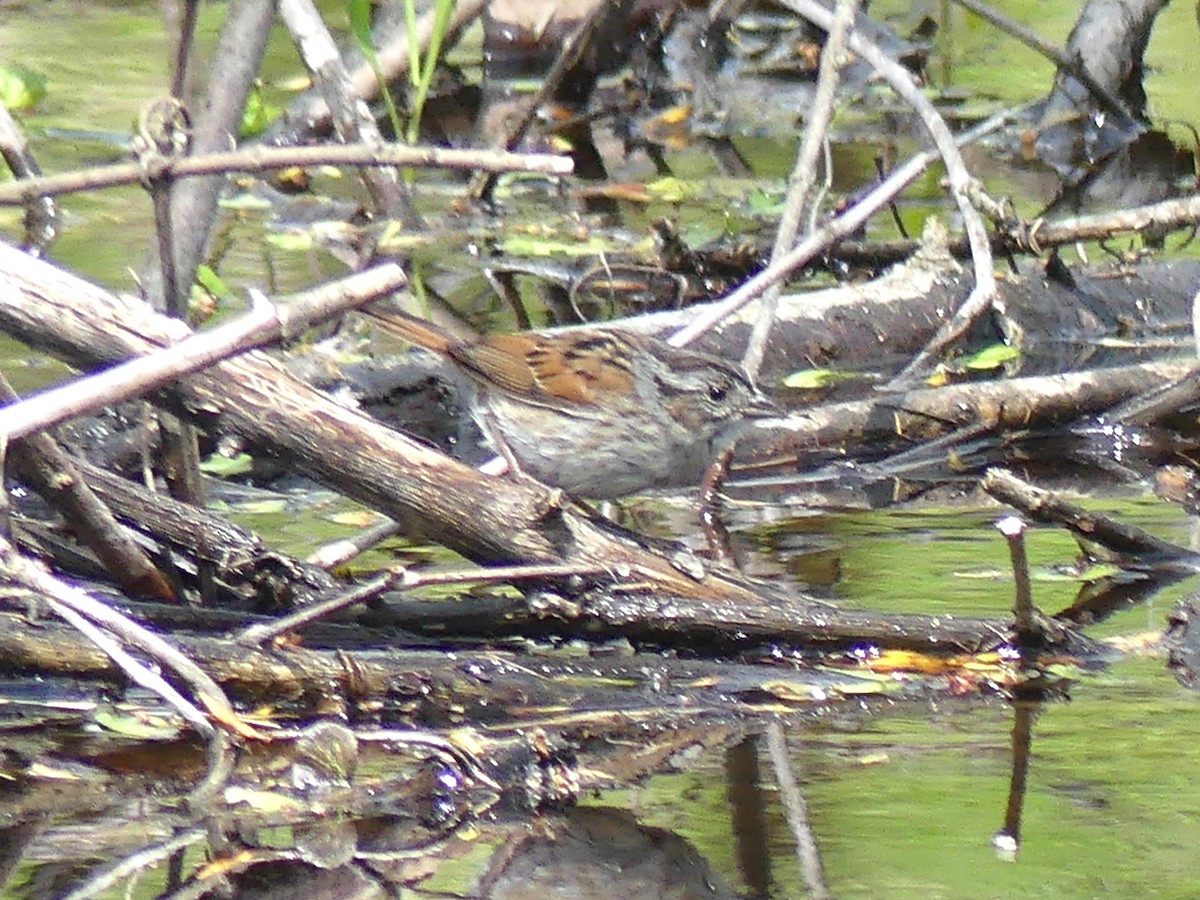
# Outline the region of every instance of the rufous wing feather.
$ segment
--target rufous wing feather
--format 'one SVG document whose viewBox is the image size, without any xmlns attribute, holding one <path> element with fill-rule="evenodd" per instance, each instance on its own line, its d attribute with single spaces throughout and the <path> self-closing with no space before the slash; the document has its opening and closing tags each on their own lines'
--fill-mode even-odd
<svg viewBox="0 0 1200 900">
<path fill-rule="evenodd" d="M 451 336 L 437 328 L 421 320 L 401 314 L 371 309 L 365 309 L 360 312 L 377 325 L 417 346 L 444 355 L 448 354 L 450 346 L 455 342 Z"/>
</svg>

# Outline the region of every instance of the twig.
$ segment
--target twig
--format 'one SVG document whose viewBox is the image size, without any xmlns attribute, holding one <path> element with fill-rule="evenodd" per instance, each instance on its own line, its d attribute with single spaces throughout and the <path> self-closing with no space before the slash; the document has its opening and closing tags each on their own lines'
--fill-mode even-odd
<svg viewBox="0 0 1200 900">
<path fill-rule="evenodd" d="M 771 257 L 772 262 L 779 260 L 794 243 L 801 221 L 808 218 L 818 159 L 826 140 L 848 35 L 858 11 L 860 0 L 838 0 L 834 21 L 821 55 L 818 81 L 812 105 L 806 116 L 805 132 L 789 182 L 787 195 Z M 766 344 L 774 319 L 782 286 L 778 283 L 765 290 L 744 358 L 744 367 L 752 379 L 757 377 L 765 354 Z"/>
<path fill-rule="evenodd" d="M 977 15 L 1047 58 L 1059 68 L 1079 80 L 1095 97 L 1108 110 L 1132 122 L 1139 121 L 1130 112 L 1122 101 L 1103 85 L 1097 81 L 1080 61 L 1069 56 L 1058 47 L 1045 40 L 1022 24 L 978 0 L 954 0 L 957 4 Z"/>
<path fill-rule="evenodd" d="M 963 431 L 981 424 L 999 434 L 1006 430 L 1056 426 L 1107 411 L 1122 398 L 1179 378 L 1191 370 L 1194 364 L 1152 362 L 1116 368 L 989 381 L 910 391 L 900 396 L 826 404 L 808 409 L 777 424 L 771 434 L 760 439 L 776 453 L 796 454 L 832 447 L 850 449 L 900 440 L 905 448 L 957 429 L 955 440 L 972 435 Z M 752 446 L 759 445 L 760 437 L 751 431 L 742 439 Z M 895 460 L 886 460 L 877 470 L 886 474 Z"/>
<path fill-rule="evenodd" d="M 308 563 L 329 570 L 344 564 L 360 554 L 402 531 L 402 524 L 392 519 L 386 519 L 375 525 L 361 529 L 350 537 L 332 541 L 318 548 L 304 560 Z"/>
<path fill-rule="evenodd" d="M 975 284 L 967 298 L 951 319 L 944 323 L 936 335 L 893 382 L 907 378 L 924 366 L 927 360 L 968 329 L 972 321 L 988 309 L 994 301 L 996 294 L 991 247 L 982 217 L 971 203 L 968 194 L 971 178 L 948 127 L 932 103 L 924 95 L 908 70 L 888 57 L 879 47 L 856 33 L 847 38 L 851 49 L 869 63 L 894 91 L 914 109 L 933 141 L 945 165 L 949 188 L 962 217 L 971 249 Z M 833 25 L 833 15 L 816 0 L 783 0 L 784 5 L 828 31 Z"/>
<path fill-rule="evenodd" d="M 290 31 L 306 66 L 330 109 L 338 136 L 343 143 L 362 143 L 369 146 L 379 146 L 383 140 L 376 123 L 363 101 L 354 93 L 349 73 L 333 40 L 312 0 L 279 0 L 280 15 Z M 407 229 L 419 227 L 422 220 L 413 207 L 405 185 L 394 167 L 368 167 L 362 174 L 377 209 L 388 215 L 400 218 Z"/>
<path fill-rule="evenodd" d="M 327 600 L 315 603 L 287 616 L 266 623 L 256 624 L 245 628 L 235 636 L 236 642 L 249 645 L 258 645 L 323 618 L 335 612 L 372 599 L 390 588 L 404 576 L 404 570 L 387 573 L 357 585 Z"/>
<path fill-rule="evenodd" d="M 148 169 L 135 163 L 118 164 L 42 178 L 25 179 L 0 186 L 0 205 L 21 205 L 37 198 L 140 182 L 146 177 L 160 177 L 165 174 L 177 178 L 238 172 L 256 173 L 295 166 L 335 165 L 356 166 L 401 166 L 508 172 L 518 171 L 557 175 L 571 174 L 574 162 L 567 157 L 544 154 L 521 154 L 490 150 L 462 150 L 385 144 L 380 146 L 354 145 L 272 148 L 258 146 L 233 151 L 151 161 Z"/>
<path fill-rule="evenodd" d="M 1122 233 L 1136 233 L 1152 229 L 1159 230 L 1194 228 L 1200 217 L 1200 195 L 1192 195 L 1121 210 L 1060 219 L 1049 222 L 1039 219 L 1031 221 L 1024 220 L 996 221 L 991 243 L 994 251 L 1031 253 L 1038 256 L 1051 248 L 1089 240 L 1101 241 Z M 844 241 L 839 243 L 834 252 L 836 258 L 878 266 L 906 259 L 921 248 L 917 240 L 896 239 L 869 241 Z M 949 244 L 950 253 L 957 257 L 970 253 L 963 237 L 953 237 Z"/>
<path fill-rule="evenodd" d="M 937 151 L 925 151 L 912 157 L 852 206 L 801 241 L 793 250 L 744 283 L 724 299 L 705 308 L 686 326 L 667 339 L 673 346 L 685 346 L 717 324 L 759 296 L 765 288 L 780 281 L 839 239 L 853 232 L 892 200 L 933 162 L 940 158 Z M 1005 111 L 989 118 L 956 138 L 956 144 L 967 145 L 1000 128 L 1013 117 L 1012 111 Z"/>
<path fill-rule="evenodd" d="M 0 153 L 16 181 L 41 177 L 41 170 L 29 147 L 23 132 L 11 116 L 6 106 L 0 101 Z M 36 255 L 42 255 L 59 234 L 59 223 L 60 215 L 58 207 L 49 197 L 42 196 L 30 200 L 24 219 L 25 241 Z"/>
<path fill-rule="evenodd" d="M 582 569 L 578 566 L 526 565 L 522 566 L 501 566 L 463 571 L 422 573 L 410 571 L 402 567 L 392 570 L 329 599 L 312 604 L 297 612 L 268 623 L 252 625 L 242 630 L 235 638 L 241 644 L 257 645 L 326 617 L 338 611 L 369 600 L 396 586 L 411 588 L 426 586 L 471 583 L 484 584 L 546 578 L 566 578 L 604 573 L 602 569 Z"/>
<path fill-rule="evenodd" d="M 1002 469 L 989 469 L 982 482 L 982 488 L 995 498 L 1016 508 L 1034 520 L 1064 526 L 1074 534 L 1077 540 L 1101 547 L 1122 557 L 1121 564 L 1185 571 L 1200 571 L 1200 554 L 1156 537 L 1139 528 L 1121 523 L 1107 516 L 1085 510 L 1062 499 L 1049 491 L 1037 488 Z"/>
<path fill-rule="evenodd" d="M 135 647 L 173 671 L 196 691 L 200 700 L 218 719 L 228 725 L 236 721 L 232 706 L 218 684 L 168 642 L 75 587 L 66 584 L 47 573 L 25 557 L 7 540 L 0 536 L 0 561 L 7 579 L 44 598 L 59 615 L 68 621 L 108 654 L 132 680 L 158 695 L 174 708 L 206 738 L 211 739 L 216 731 L 203 713 L 181 695 L 159 675 L 132 658 L 113 637 Z"/>
<path fill-rule="evenodd" d="M 181 324 L 179 333 L 192 335 L 171 346 L 49 390 L 0 409 L 0 434 L 11 440 L 51 426 L 88 411 L 147 392 L 153 388 L 261 344 L 295 335 L 318 321 L 406 286 L 403 272 L 395 263 L 388 263 L 302 294 L 286 305 L 275 305 L 268 302 L 254 303 L 250 312 L 234 321 L 203 332 L 191 333 Z"/>
<path fill-rule="evenodd" d="M 188 153 L 198 155 L 227 150 L 236 140 L 246 102 L 260 68 L 275 13 L 275 0 L 231 0 L 210 62 L 204 97 L 192 104 L 195 115 L 187 115 Z M 154 254 L 142 273 L 143 294 L 156 309 L 165 309 L 172 298 L 162 280 L 164 260 L 169 266 L 185 300 L 209 241 L 216 216 L 221 179 L 189 179 L 170 186 L 170 228 L 156 228 L 158 238 L 170 233 L 170 246 Z M 172 153 L 161 153 L 136 165 L 142 174 L 139 179 L 150 185 L 175 177 L 169 166 L 176 156 Z"/>
<path fill-rule="evenodd" d="M 965 331 L 973 320 L 990 306 L 996 294 L 991 247 L 982 218 L 971 203 L 967 193 L 971 178 L 959 153 L 952 134 L 933 104 L 924 95 L 908 70 L 888 57 L 880 48 L 855 33 L 849 39 L 850 48 L 865 60 L 917 114 L 933 141 L 945 166 L 950 191 L 962 216 L 972 256 L 975 283 L 967 299 L 951 318 L 899 376 L 901 380 L 920 369 L 929 358 Z M 827 30 L 832 24 L 832 15 L 815 0 L 784 0 L 784 4 Z"/>
<path fill-rule="evenodd" d="M 1123 232 L 1138 232 L 1150 229 L 1172 229 L 1195 225 L 1200 218 L 1200 195 L 1192 195 L 1112 212 L 1061 219 L 1050 222 L 1035 221 L 1027 226 L 1021 226 L 1009 236 L 1020 249 L 1027 249 L 1039 254 L 1046 248 L 1087 240 L 1102 240 Z"/>
<path fill-rule="evenodd" d="M 435 10 L 431 8 L 420 17 L 415 32 L 409 30 L 400 15 L 401 25 L 391 35 L 380 33 L 378 37 L 377 61 L 386 79 L 393 79 L 407 72 L 414 42 L 418 55 L 424 55 L 431 41 L 436 21 Z M 301 140 L 324 133 L 329 127 L 330 111 L 323 98 L 310 91 L 289 104 L 283 116 L 267 133 L 268 140 L 281 141 Z M 351 81 L 356 95 L 368 100 L 379 94 L 380 86 L 373 67 L 362 60 L 351 72 Z M 446 30 L 448 35 L 460 31 L 472 22 L 486 5 L 485 0 L 457 0 Z"/>
<path fill-rule="evenodd" d="M 1038 631 L 1034 616 L 1028 560 L 1024 539 L 1026 524 L 1020 517 L 1009 515 L 1003 517 L 996 523 L 996 527 L 1004 537 L 1009 547 L 1014 583 L 1014 610 L 1015 628 L 1019 637 L 1026 638 L 1035 635 Z"/>
</svg>

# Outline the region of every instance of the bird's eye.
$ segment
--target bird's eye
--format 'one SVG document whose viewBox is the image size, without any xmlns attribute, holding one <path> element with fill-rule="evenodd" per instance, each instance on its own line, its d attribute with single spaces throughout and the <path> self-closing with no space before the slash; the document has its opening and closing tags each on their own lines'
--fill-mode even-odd
<svg viewBox="0 0 1200 900">
<path fill-rule="evenodd" d="M 725 400 L 729 391 L 729 386 L 726 382 L 711 383 L 708 388 L 708 395 L 710 400 L 715 403 L 719 403 Z"/>
</svg>

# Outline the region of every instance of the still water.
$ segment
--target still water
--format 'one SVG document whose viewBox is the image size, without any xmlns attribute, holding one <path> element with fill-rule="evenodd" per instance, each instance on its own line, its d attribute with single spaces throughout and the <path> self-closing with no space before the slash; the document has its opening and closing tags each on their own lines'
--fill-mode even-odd
<svg viewBox="0 0 1200 900">
<path fill-rule="evenodd" d="M 790 747 L 830 888 L 837 898 L 1196 897 L 1200 890 L 1200 698 L 1173 680 L 1158 641 L 1175 601 L 1196 586 L 1185 582 L 1108 619 L 1087 633 L 1119 644 L 1123 653 L 1104 669 L 1078 673 L 1068 699 L 1052 701 L 1034 712 L 1021 847 L 1014 861 L 997 855 L 991 839 L 1004 821 L 1012 764 L 1013 708 L 995 695 L 862 705 L 853 702 L 788 726 Z M 996 509 L 924 505 L 896 512 L 828 512 L 819 518 L 776 516 L 768 527 L 747 516 L 737 534 L 778 577 L 800 578 L 840 602 L 883 611 L 1001 616 L 1011 602 L 1006 547 L 989 525 Z M 106 134 L 128 132 L 142 104 L 156 95 L 166 50 L 154 5 L 69 2 L 7 5 L 0 12 L 0 62 L 17 61 L 49 75 L 48 99 L 24 123 L 48 171 L 122 156 Z M 725 753 L 710 753 L 689 761 L 684 771 L 656 776 L 641 784 L 587 798 L 585 806 L 631 811 L 640 825 L 682 836 L 733 890 L 779 897 L 802 896 L 801 879 L 768 759 L 760 758 L 761 835 L 766 852 L 753 867 L 747 843 L 758 839 L 730 798 L 737 790 Z M 70 198 L 55 258 L 115 289 L 132 289 L 151 225 L 150 208 L 140 188 Z M 960 86 L 1009 101 L 1039 96 L 1048 82 L 1049 68 L 1031 62 L 1027 82 L 997 72 L 996 59 L 1021 52 L 963 20 L 944 71 Z M 1151 104 L 1176 122 L 1196 118 L 1193 80 L 1181 87 L 1194 45 L 1192 10 L 1176 5 L 1155 31 Z M 1075 555 L 1070 540 L 1050 529 L 1034 529 L 1029 536 L 1038 605 L 1051 612 L 1070 603 L 1080 584 L 1056 571 Z M 315 251 L 238 251 L 224 274 L 232 287 L 263 282 L 262 260 L 272 253 L 271 276 L 300 281 L 333 267 Z M 300 555 L 331 532 L 334 513 L 320 505 L 307 525 L 294 513 L 247 512 L 242 517 L 268 541 Z M 1190 522 L 1177 508 L 1150 499 L 1088 501 L 1187 545 Z M 1074 8 L 1011 3 L 1004 8 L 1061 40 L 1070 26 Z M 292 72 L 294 61 L 282 33 L 272 45 L 269 73 Z M 28 375 L 18 387 L 58 374 L 56 368 L 22 358 L 10 362 Z M 222 16 L 222 5 L 204 5 L 206 43 Z M 0 223 L 9 238 L 19 234 L 19 213 L 6 209 Z M 231 228 L 261 229 L 252 212 L 231 215 Z M 1187 31 L 1186 51 L 1171 40 Z M 459 892 L 469 877 L 444 887 Z"/>
</svg>

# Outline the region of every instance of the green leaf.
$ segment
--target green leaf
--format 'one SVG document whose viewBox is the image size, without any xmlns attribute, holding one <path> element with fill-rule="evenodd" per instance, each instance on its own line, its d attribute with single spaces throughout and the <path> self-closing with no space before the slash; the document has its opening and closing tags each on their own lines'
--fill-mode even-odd
<svg viewBox="0 0 1200 900">
<path fill-rule="evenodd" d="M 818 368 L 798 371 L 785 377 L 782 382 L 785 387 L 801 389 L 814 389 L 823 388 L 842 381 L 852 380 L 857 376 L 853 373 L 843 372 L 825 368 Z"/>
<path fill-rule="evenodd" d="M 232 297 L 233 293 L 214 270 L 208 264 L 200 264 L 197 269 L 195 278 L 198 284 L 211 295 L 220 299 L 227 299 Z"/>
<path fill-rule="evenodd" d="M 265 99 L 260 85 L 256 84 L 251 90 L 247 98 L 240 126 L 240 136 L 244 138 L 253 137 L 263 132 L 272 119 L 281 113 L 281 107 L 275 104 L 269 104 Z"/>
<path fill-rule="evenodd" d="M 180 729 L 171 721 L 163 717 L 141 716 L 119 712 L 111 709 L 105 710 L 97 710 L 94 719 L 96 724 L 113 733 L 142 740 L 159 739 L 170 739 L 178 736 Z"/>
<path fill-rule="evenodd" d="M 694 186 L 676 177 L 665 177 L 644 185 L 648 193 L 663 201 L 670 202 L 682 202 L 695 194 L 696 190 Z"/>
<path fill-rule="evenodd" d="M 276 232 L 265 235 L 265 240 L 271 245 L 283 250 L 292 251 L 308 251 L 314 246 L 313 236 L 307 231 L 296 230 L 285 232 Z"/>
<path fill-rule="evenodd" d="M 379 94 L 383 101 L 396 136 L 404 134 L 399 114 L 396 108 L 376 54 L 372 38 L 370 25 L 372 0 L 344 0 L 350 29 L 360 51 L 371 68 L 379 86 Z M 408 25 L 408 47 L 417 47 L 415 25 Z M 415 62 L 416 54 L 410 52 L 410 60 Z"/>
<path fill-rule="evenodd" d="M 251 470 L 253 463 L 253 457 L 245 453 L 240 453 L 233 457 L 227 457 L 218 453 L 210 456 L 199 464 L 199 468 L 203 473 L 219 477 L 225 477 L 244 474 Z"/>
<path fill-rule="evenodd" d="M 232 211 L 266 211 L 272 208 L 269 199 L 246 192 L 218 200 L 220 208 Z"/>
<path fill-rule="evenodd" d="M 962 367 L 969 370 L 990 370 L 1000 368 L 1003 364 L 1019 357 L 1020 353 L 1018 348 L 1002 343 L 994 343 L 964 358 L 961 362 Z"/>
<path fill-rule="evenodd" d="M 47 80 L 45 75 L 23 66 L 0 66 L 0 101 L 12 110 L 31 111 L 44 99 L 47 91 Z"/>
<path fill-rule="evenodd" d="M 359 47 L 359 51 L 376 78 L 379 88 L 379 95 L 388 113 L 388 119 L 397 137 L 404 133 L 401 126 L 400 115 L 388 89 L 388 80 L 383 75 L 383 67 L 379 65 L 379 59 L 374 50 L 374 43 L 371 39 L 371 0 L 346 0 L 346 15 L 354 41 Z M 418 47 L 414 31 L 410 30 L 408 36 L 408 47 Z"/>
</svg>

